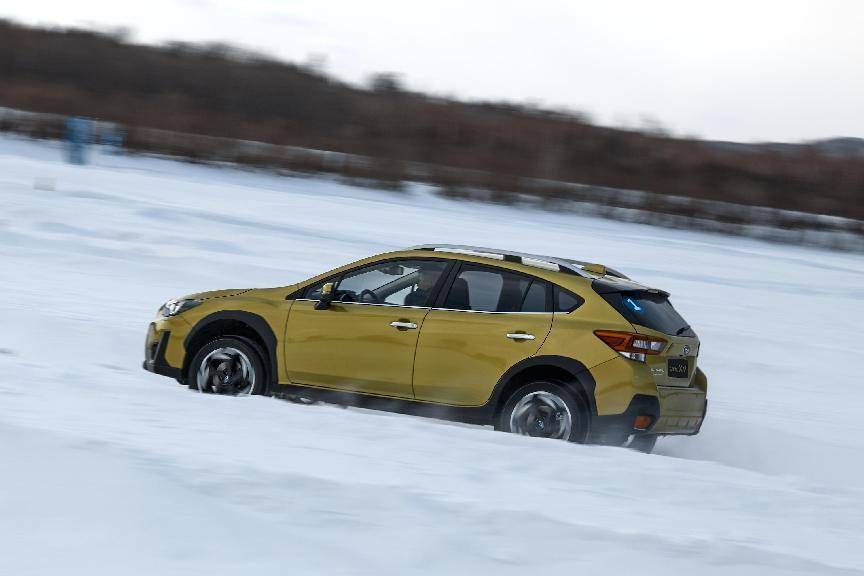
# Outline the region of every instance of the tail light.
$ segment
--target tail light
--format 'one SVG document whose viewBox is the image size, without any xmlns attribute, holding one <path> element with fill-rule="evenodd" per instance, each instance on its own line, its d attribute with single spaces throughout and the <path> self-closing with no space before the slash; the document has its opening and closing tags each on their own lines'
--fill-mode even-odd
<svg viewBox="0 0 864 576">
<path fill-rule="evenodd" d="M 628 359 L 645 362 L 646 355 L 658 355 L 665 349 L 668 343 L 665 339 L 642 334 L 618 331 L 604 330 L 598 330 L 593 333 L 605 343 L 620 354 Z"/>
<path fill-rule="evenodd" d="M 634 418 L 633 427 L 636 430 L 647 430 L 651 425 L 653 421 L 653 417 L 649 415 L 639 415 Z"/>
</svg>

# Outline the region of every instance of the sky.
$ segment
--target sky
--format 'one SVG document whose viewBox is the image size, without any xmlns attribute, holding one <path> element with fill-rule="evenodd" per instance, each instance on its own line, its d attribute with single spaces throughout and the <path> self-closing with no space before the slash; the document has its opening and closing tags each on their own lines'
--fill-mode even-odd
<svg viewBox="0 0 864 576">
<path fill-rule="evenodd" d="M 466 99 L 505 100 L 581 111 L 600 124 L 628 127 L 662 127 L 673 134 L 739 141 L 798 141 L 839 136 L 864 137 L 864 2 L 857 0 L 529 0 L 516 1 L 498 0 L 175 0 L 121 1 L 1 0 L 0 16 L 31 24 L 97 27 L 127 27 L 136 42 L 156 43 L 168 40 L 225 41 L 295 62 L 321 62 L 327 73 L 358 85 L 377 72 L 397 73 L 407 88 Z"/>
</svg>

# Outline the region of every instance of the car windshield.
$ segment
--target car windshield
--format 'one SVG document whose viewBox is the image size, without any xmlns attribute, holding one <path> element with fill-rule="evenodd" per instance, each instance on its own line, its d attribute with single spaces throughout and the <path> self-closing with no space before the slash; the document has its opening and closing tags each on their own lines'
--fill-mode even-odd
<svg viewBox="0 0 864 576">
<path fill-rule="evenodd" d="M 662 294 L 645 291 L 626 291 L 602 294 L 603 298 L 630 322 L 670 335 L 695 336 L 695 334 L 684 319 L 674 308 L 666 296 Z"/>
</svg>

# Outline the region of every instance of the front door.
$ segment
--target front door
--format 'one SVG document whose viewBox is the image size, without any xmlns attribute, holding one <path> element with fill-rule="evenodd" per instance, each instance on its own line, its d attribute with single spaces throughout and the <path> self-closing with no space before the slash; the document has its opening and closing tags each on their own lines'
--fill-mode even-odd
<svg viewBox="0 0 864 576">
<path fill-rule="evenodd" d="M 285 341 L 287 373 L 292 383 L 391 397 L 413 398 L 412 381 L 414 357 L 418 335 L 429 310 L 428 301 L 448 265 L 444 260 L 402 260 L 371 264 L 348 272 L 336 281 L 334 301 L 327 310 L 314 310 L 316 285 L 309 288 L 308 298 L 296 301 L 291 309 L 287 323 Z"/>
<path fill-rule="evenodd" d="M 416 399 L 458 406 L 480 406 L 488 400 L 496 384 L 507 369 L 538 351 L 550 329 L 552 321 L 550 284 L 542 280 L 490 266 L 464 264 L 453 282 L 442 308 L 431 310 L 424 320 L 417 348 L 414 372 L 414 390 Z"/>
</svg>

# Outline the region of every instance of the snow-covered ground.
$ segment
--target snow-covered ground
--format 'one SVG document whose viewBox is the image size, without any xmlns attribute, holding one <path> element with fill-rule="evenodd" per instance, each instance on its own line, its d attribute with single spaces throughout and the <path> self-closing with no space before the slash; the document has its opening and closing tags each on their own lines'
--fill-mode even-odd
<svg viewBox="0 0 864 576">
<path fill-rule="evenodd" d="M 864 408 L 858 328 L 864 316 L 864 257 L 510 207 L 445 200 L 420 187 L 401 193 L 348 187 L 327 179 L 296 179 L 227 168 L 196 166 L 161 159 L 98 156 L 91 166 L 64 165 L 57 145 L 2 137 L 0 149 L 0 574 L 30 574 L 524 574 L 550 571 L 595 574 L 864 574 L 864 440 L 860 431 Z M 374 252 L 425 242 L 490 245 L 602 262 L 673 293 L 673 301 L 703 339 L 701 365 L 710 378 L 710 412 L 701 436 L 661 440 L 655 455 L 510 436 L 484 428 L 326 405 L 302 406 L 260 397 L 240 399 L 202 396 L 140 369 L 146 326 L 163 300 L 190 292 L 227 287 L 283 285 Z"/>
</svg>

